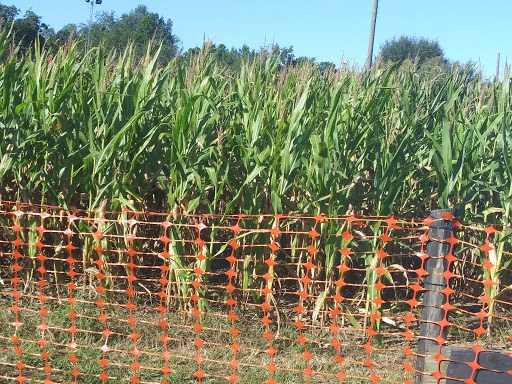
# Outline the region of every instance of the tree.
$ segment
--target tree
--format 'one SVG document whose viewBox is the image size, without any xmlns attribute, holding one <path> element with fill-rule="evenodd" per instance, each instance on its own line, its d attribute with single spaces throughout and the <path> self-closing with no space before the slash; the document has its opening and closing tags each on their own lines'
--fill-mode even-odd
<svg viewBox="0 0 512 384">
<path fill-rule="evenodd" d="M 91 45 L 94 46 L 104 42 L 107 49 L 114 49 L 118 51 L 123 51 L 131 42 L 134 46 L 135 52 L 137 57 L 145 56 L 148 43 L 152 40 L 156 43 L 162 42 L 162 50 L 159 59 L 165 62 L 174 58 L 180 49 L 178 37 L 172 33 L 173 22 L 169 19 L 165 20 L 157 13 L 149 12 L 146 6 L 140 5 L 134 10 L 117 18 L 114 13 L 110 13 L 104 12 L 99 14 L 95 23 L 93 23 L 91 33 Z M 81 26 L 83 31 L 88 27 Z"/>
<path fill-rule="evenodd" d="M 18 15 L 19 14 L 19 10 L 14 6 L 10 6 L 4 5 L 0 3 L 0 19 L 2 19 L 4 23 L 8 23 L 9 24 L 13 22 Z"/>
<path fill-rule="evenodd" d="M 181 54 L 181 57 L 185 62 L 190 63 L 195 57 L 201 53 L 201 49 L 198 47 L 193 47 L 195 48 L 190 48 L 186 51 Z"/>
<path fill-rule="evenodd" d="M 389 61 L 396 62 L 400 64 L 407 59 L 418 60 L 418 64 L 420 65 L 428 59 L 438 57 L 440 57 L 447 62 L 447 61 L 444 57 L 443 51 L 437 41 L 429 40 L 425 38 L 417 38 L 405 36 L 400 36 L 402 37 L 386 41 L 381 47 L 380 57 L 385 61 Z"/>
<path fill-rule="evenodd" d="M 238 53 L 235 49 L 231 48 L 230 50 L 223 44 L 219 44 L 221 45 L 211 47 L 213 52 L 214 50 L 217 63 L 218 63 L 233 72 L 240 68 L 240 59 Z"/>
<path fill-rule="evenodd" d="M 451 67 L 447 60 L 446 60 L 441 56 L 427 58 L 421 65 L 418 70 L 418 74 L 424 79 L 431 81 L 445 81 L 451 71 Z"/>
<path fill-rule="evenodd" d="M 330 71 L 335 71 L 336 69 L 334 63 L 326 61 L 322 61 L 322 62 L 317 63 L 318 67 L 319 70 L 322 75 L 327 72 Z"/>
<path fill-rule="evenodd" d="M 240 71 L 243 62 L 247 62 L 251 63 L 255 58 L 259 57 L 259 52 L 252 50 L 246 45 L 244 45 L 238 49 L 232 46 L 229 50 L 225 44 L 219 44 L 217 45 L 207 41 L 204 45 L 203 49 L 196 47 L 189 49 L 180 56 L 186 62 L 191 62 L 191 60 L 195 60 L 198 55 L 207 54 L 214 59 L 215 64 L 227 70 L 232 73 L 235 73 Z"/>
<path fill-rule="evenodd" d="M 41 18 L 32 11 L 27 11 L 24 15 L 24 17 L 18 17 L 20 10 L 13 6 L 4 5 L 0 3 L 0 18 L 4 24 L 9 25 L 14 22 L 13 29 L 14 36 L 13 41 L 14 46 L 20 46 L 20 54 L 25 54 L 29 49 L 33 48 L 37 39 L 38 39 L 43 47 L 46 37 L 52 34 L 52 30 L 45 24 L 41 22 Z"/>
<path fill-rule="evenodd" d="M 70 41 L 78 37 L 79 31 L 79 27 L 75 24 L 67 24 L 61 29 L 59 31 L 48 36 L 46 43 L 46 47 L 50 47 L 54 50 Z"/>
<path fill-rule="evenodd" d="M 180 49 L 178 37 L 172 33 L 173 22 L 169 19 L 166 20 L 157 13 L 148 11 L 147 7 L 142 5 L 118 18 L 113 12 L 101 12 L 91 27 L 91 37 L 92 47 L 103 43 L 106 49 L 122 52 L 131 43 L 134 48 L 136 57 L 140 58 L 146 55 L 148 43 L 153 40 L 156 46 L 162 42 L 162 48 L 159 58 L 162 62 L 167 62 L 176 56 Z M 41 47 L 45 46 L 51 49 L 56 49 L 75 37 L 83 37 L 88 33 L 89 25 L 68 24 L 57 32 L 41 21 L 40 17 L 31 11 L 27 11 L 23 17 L 19 17 L 20 10 L 14 6 L 10 6 L 0 3 L 0 18 L 4 23 L 9 25 L 14 21 L 14 37 L 13 42 L 14 46 L 20 45 L 20 54 L 25 54 L 28 49 L 35 46 L 35 41 L 39 39 Z M 81 43 L 85 51 L 85 43 L 83 39 Z"/>
</svg>

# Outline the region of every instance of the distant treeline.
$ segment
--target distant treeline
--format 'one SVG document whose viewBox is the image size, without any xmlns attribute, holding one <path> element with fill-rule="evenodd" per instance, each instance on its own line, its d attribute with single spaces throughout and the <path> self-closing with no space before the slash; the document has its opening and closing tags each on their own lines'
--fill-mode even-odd
<svg viewBox="0 0 512 384">
<path fill-rule="evenodd" d="M 67 24 L 57 31 L 42 21 L 41 17 L 32 11 L 28 11 L 23 14 L 16 6 L 0 4 L 0 17 L 5 25 L 10 26 L 14 20 L 14 30 L 11 53 L 15 47 L 19 47 L 18 54 L 23 55 L 35 46 L 35 41 L 39 40 L 41 47 L 55 52 L 64 45 L 78 41 L 79 48 L 75 51 L 80 54 L 86 52 L 89 27 L 90 31 L 91 47 L 96 47 L 101 44 L 107 51 L 121 53 L 125 51 L 129 44 L 133 44 L 136 60 L 147 55 L 148 40 L 156 43 L 152 47 L 162 44 L 159 61 L 165 64 L 180 54 L 187 61 L 201 51 L 201 47 L 194 47 L 186 50 L 182 47 L 180 39 L 173 32 L 173 22 L 169 19 L 165 19 L 156 12 L 150 12 L 146 6 L 140 5 L 135 9 L 118 17 L 114 12 L 99 12 L 91 26 L 87 24 Z M 295 65 L 307 62 L 319 66 L 321 73 L 333 64 L 329 62 L 317 62 L 314 58 L 294 56 L 293 47 L 280 47 L 276 45 L 254 49 L 244 44 L 241 48 L 229 47 L 223 44 L 212 44 L 216 63 L 234 72 L 240 70 L 243 60 L 251 61 L 260 56 L 262 49 L 267 52 L 278 50 L 281 55 L 281 64 L 289 63 Z"/>
</svg>

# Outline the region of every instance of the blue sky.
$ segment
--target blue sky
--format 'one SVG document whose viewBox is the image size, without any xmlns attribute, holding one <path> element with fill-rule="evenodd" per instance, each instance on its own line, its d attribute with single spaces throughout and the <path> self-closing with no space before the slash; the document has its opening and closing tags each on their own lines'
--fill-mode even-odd
<svg viewBox="0 0 512 384">
<path fill-rule="evenodd" d="M 172 20 L 174 24 L 174 32 L 181 40 L 184 49 L 200 45 L 205 37 L 229 47 L 241 47 L 244 43 L 253 48 L 274 42 L 282 46 L 293 46 L 295 55 L 314 57 L 321 61 L 331 61 L 338 65 L 343 58 L 353 65 L 363 66 L 366 58 L 373 0 L 294 0 L 244 0 L 191 1 L 153 0 L 103 0 L 103 4 L 95 8 L 99 11 L 114 10 L 117 15 L 130 11 L 140 4 L 145 4 L 150 10 Z M 512 0 L 380 0 L 376 31 L 375 50 L 387 40 L 402 34 L 438 40 L 449 60 L 467 61 L 474 60 L 487 76 L 495 74 L 497 54 L 501 53 L 501 64 L 502 72 L 506 60 L 512 61 L 512 51 L 510 21 L 512 14 Z M 89 20 L 89 8 L 85 0 L 0 0 L 4 4 L 15 5 L 24 12 L 29 9 L 40 15 L 45 22 L 57 30 L 68 22 L 85 23 Z"/>
</svg>

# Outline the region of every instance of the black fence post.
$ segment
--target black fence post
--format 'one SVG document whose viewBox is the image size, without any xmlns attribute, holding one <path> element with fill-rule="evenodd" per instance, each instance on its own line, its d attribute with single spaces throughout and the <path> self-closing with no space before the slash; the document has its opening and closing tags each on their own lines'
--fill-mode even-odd
<svg viewBox="0 0 512 384">
<path fill-rule="evenodd" d="M 418 344 L 418 354 L 416 366 L 417 371 L 416 384 L 437 384 L 437 379 L 429 374 L 438 371 L 438 361 L 430 356 L 438 354 L 441 346 L 435 339 L 440 337 L 446 341 L 446 329 L 435 323 L 446 318 L 446 311 L 440 307 L 447 302 L 446 296 L 441 291 L 447 287 L 446 279 L 442 274 L 447 271 L 448 263 L 445 257 L 450 251 L 451 246 L 445 241 L 451 237 L 453 230 L 453 220 L 442 220 L 444 212 L 456 216 L 456 209 L 440 209 L 431 211 L 430 217 L 436 221 L 431 223 L 428 234 L 429 240 L 426 249 L 427 257 L 425 261 L 424 268 L 428 274 L 425 277 L 424 287 L 423 306 L 420 322 L 420 338 Z"/>
</svg>

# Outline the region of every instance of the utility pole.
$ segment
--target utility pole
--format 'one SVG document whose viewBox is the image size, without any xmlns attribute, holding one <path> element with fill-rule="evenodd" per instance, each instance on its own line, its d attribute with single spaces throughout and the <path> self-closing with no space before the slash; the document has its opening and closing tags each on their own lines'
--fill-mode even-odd
<svg viewBox="0 0 512 384">
<path fill-rule="evenodd" d="M 370 29 L 369 43 L 368 50 L 368 54 L 366 64 L 366 68 L 369 69 L 371 68 L 373 55 L 373 51 L 375 32 L 376 20 L 377 16 L 378 4 L 378 0 L 374 0 L 372 16 L 371 24 Z"/>
<path fill-rule="evenodd" d="M 93 21 L 94 11 L 94 6 L 95 4 L 98 5 L 102 4 L 102 0 L 84 0 L 87 2 L 85 3 L 90 3 L 90 8 L 91 6 L 90 13 L 89 26 L 88 30 L 88 34 L 87 51 L 91 50 L 90 49 L 90 42 L 92 25 Z"/>
<path fill-rule="evenodd" d="M 497 54 L 497 59 L 496 72 L 495 79 L 497 80 L 499 79 L 500 65 L 500 53 Z"/>
</svg>

